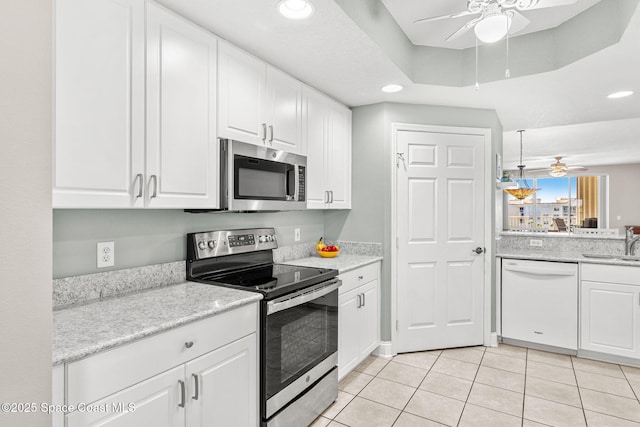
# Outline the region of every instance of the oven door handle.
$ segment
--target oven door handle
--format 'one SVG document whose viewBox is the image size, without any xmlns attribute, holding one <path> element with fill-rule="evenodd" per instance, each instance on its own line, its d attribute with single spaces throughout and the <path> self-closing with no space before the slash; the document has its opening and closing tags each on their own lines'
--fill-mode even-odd
<svg viewBox="0 0 640 427">
<path fill-rule="evenodd" d="M 270 315 L 286 309 L 300 305 L 323 296 L 338 289 L 342 281 L 338 280 L 327 285 L 315 288 L 311 290 L 307 290 L 297 293 L 286 299 L 272 301 L 267 303 L 267 315 Z"/>
</svg>

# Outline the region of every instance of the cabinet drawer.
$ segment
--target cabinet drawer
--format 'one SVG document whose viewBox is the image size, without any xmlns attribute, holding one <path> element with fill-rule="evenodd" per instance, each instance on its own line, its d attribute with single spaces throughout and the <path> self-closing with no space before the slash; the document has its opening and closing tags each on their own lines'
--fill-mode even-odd
<svg viewBox="0 0 640 427">
<path fill-rule="evenodd" d="M 339 289 L 339 293 L 342 294 L 371 281 L 378 279 L 379 275 L 379 269 L 380 263 L 376 261 L 376 263 L 358 268 L 354 270 L 338 275 L 342 281 L 342 285 Z"/>
<path fill-rule="evenodd" d="M 229 311 L 156 335 L 70 363 L 67 368 L 67 404 L 90 403 L 171 368 L 186 362 L 256 331 L 257 327 L 257 304 L 251 304 Z M 186 343 L 193 343 L 188 349 Z"/>
<path fill-rule="evenodd" d="M 640 267 L 630 266 L 591 264 L 583 263 L 581 266 L 581 280 L 593 281 L 594 282 L 616 283 L 634 285 L 640 285 Z"/>
</svg>

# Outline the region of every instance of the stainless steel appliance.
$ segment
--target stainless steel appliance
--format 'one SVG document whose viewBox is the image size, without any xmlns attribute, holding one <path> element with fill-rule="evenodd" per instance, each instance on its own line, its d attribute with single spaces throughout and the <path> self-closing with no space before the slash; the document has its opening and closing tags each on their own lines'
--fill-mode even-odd
<svg viewBox="0 0 640 427">
<path fill-rule="evenodd" d="M 272 427 L 307 426 L 337 398 L 338 288 L 341 282 L 336 278 L 338 271 L 330 269 L 301 267 L 273 263 L 272 249 L 277 248 L 276 233 L 272 228 L 192 233 L 187 235 L 187 280 L 262 293 L 263 297 L 260 310 L 260 400 L 261 425 Z"/>
</svg>

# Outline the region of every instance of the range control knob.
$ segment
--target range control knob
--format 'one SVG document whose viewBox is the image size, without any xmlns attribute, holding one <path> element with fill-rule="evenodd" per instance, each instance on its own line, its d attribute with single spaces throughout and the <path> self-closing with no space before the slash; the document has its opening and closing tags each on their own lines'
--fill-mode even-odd
<svg viewBox="0 0 640 427">
<path fill-rule="evenodd" d="M 205 241 L 202 241 L 198 242 L 198 248 L 201 250 L 205 250 L 207 247 L 207 245 Z"/>
<path fill-rule="evenodd" d="M 266 237 L 268 242 L 271 242 L 272 240 L 272 235 L 267 235 Z"/>
<path fill-rule="evenodd" d="M 259 236 L 259 239 L 258 239 L 260 243 L 263 243 L 267 241 L 267 237 L 265 236 Z"/>
<path fill-rule="evenodd" d="M 208 246 L 210 249 L 214 249 L 215 247 L 215 242 L 214 240 L 210 240 L 209 242 L 208 240 Z"/>
</svg>

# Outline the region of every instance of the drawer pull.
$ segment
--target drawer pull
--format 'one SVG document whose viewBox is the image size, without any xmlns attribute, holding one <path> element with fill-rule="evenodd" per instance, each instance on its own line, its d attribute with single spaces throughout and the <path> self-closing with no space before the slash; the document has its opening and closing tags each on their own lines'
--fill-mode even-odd
<svg viewBox="0 0 640 427">
<path fill-rule="evenodd" d="M 366 304 L 366 302 L 365 293 L 362 293 L 362 306 L 365 306 Z"/>
<path fill-rule="evenodd" d="M 193 378 L 194 378 L 195 390 L 194 396 L 191 398 L 194 400 L 198 400 L 199 396 L 199 376 L 196 374 L 192 374 Z"/>
<path fill-rule="evenodd" d="M 185 382 L 181 380 L 178 381 L 181 389 L 181 401 L 178 406 L 182 408 L 186 407 L 185 406 L 185 393 L 186 395 L 185 386 Z"/>
<path fill-rule="evenodd" d="M 194 345 L 193 341 L 189 341 L 191 342 L 186 342 L 185 345 L 186 348 L 190 348 Z"/>
</svg>

